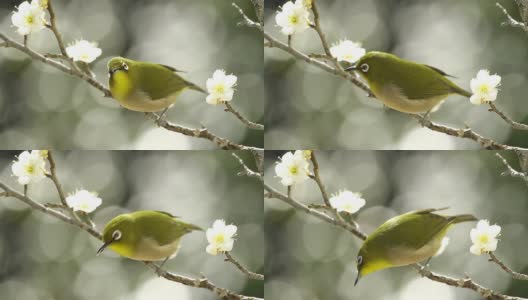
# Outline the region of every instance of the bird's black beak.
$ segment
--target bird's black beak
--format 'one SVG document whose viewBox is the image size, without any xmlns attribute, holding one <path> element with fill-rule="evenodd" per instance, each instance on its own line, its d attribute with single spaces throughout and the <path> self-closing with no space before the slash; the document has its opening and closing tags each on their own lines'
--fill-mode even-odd
<svg viewBox="0 0 528 300">
<path fill-rule="evenodd" d="M 354 71 L 358 69 L 357 65 L 353 65 L 355 66 L 351 66 L 345 69 L 345 71 Z"/>
<path fill-rule="evenodd" d="M 98 250 L 96 256 L 100 255 L 105 249 L 107 247 L 115 240 L 111 240 L 109 241 L 104 243 Z"/>
<path fill-rule="evenodd" d="M 358 274 L 355 280 L 354 285 L 355 287 L 359 281 L 360 277 L 360 273 L 358 271 Z"/>
</svg>

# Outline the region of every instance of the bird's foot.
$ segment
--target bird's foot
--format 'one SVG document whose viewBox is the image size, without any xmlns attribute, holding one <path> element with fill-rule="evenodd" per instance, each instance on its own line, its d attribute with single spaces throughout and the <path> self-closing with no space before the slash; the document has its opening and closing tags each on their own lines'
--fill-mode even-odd
<svg viewBox="0 0 528 300">
<path fill-rule="evenodd" d="M 157 277 L 162 277 L 165 272 L 161 267 L 161 266 L 154 272 L 159 276 Z"/>
<path fill-rule="evenodd" d="M 431 123 L 430 116 L 430 111 L 429 111 L 424 114 L 425 115 L 420 115 L 421 119 L 420 117 L 419 123 L 420 123 L 422 127 L 426 127 Z"/>
<path fill-rule="evenodd" d="M 167 112 L 168 108 L 165 108 L 159 115 L 155 115 L 157 116 L 157 120 L 155 121 L 156 123 L 159 127 L 162 127 L 162 124 L 166 121 L 163 119 L 166 112 Z"/>
</svg>

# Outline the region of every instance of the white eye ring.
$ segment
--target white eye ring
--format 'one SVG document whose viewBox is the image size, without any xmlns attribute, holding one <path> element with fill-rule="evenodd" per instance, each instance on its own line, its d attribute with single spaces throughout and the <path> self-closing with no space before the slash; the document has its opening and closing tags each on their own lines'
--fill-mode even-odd
<svg viewBox="0 0 528 300">
<path fill-rule="evenodd" d="M 360 265 L 362 264 L 362 260 L 363 260 L 362 256 L 358 256 L 357 259 L 357 264 Z"/>
<path fill-rule="evenodd" d="M 123 69 L 126 71 L 130 70 L 129 69 L 128 65 L 125 63 L 123 63 Z"/>
<path fill-rule="evenodd" d="M 115 230 L 112 235 L 113 240 L 117 241 L 121 239 L 122 235 L 121 231 L 119 230 Z"/>
<path fill-rule="evenodd" d="M 369 71 L 369 65 L 365 63 L 364 65 L 363 63 L 360 67 L 360 70 L 365 73 Z"/>
</svg>

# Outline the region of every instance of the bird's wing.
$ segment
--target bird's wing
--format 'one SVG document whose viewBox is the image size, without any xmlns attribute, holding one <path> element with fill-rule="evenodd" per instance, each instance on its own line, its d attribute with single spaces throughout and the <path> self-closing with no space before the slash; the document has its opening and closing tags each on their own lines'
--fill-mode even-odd
<svg viewBox="0 0 528 300">
<path fill-rule="evenodd" d="M 415 64 L 409 69 L 399 71 L 397 75 L 397 82 L 395 82 L 401 89 L 404 95 L 411 100 L 427 100 L 435 97 L 447 95 L 452 93 L 458 91 L 458 87 L 448 79 L 444 77 L 446 73 L 438 69 L 422 64 Z"/>
<path fill-rule="evenodd" d="M 159 65 L 168 69 L 172 71 L 172 72 L 185 73 L 186 73 L 186 71 L 177 69 L 171 66 L 166 65 L 162 64 L 159 64 Z"/>
<path fill-rule="evenodd" d="M 403 248 L 413 249 L 417 250 L 421 248 L 431 241 L 434 237 L 446 229 L 449 223 L 446 217 L 431 213 L 431 210 L 424 210 L 422 211 L 410 212 L 392 219 L 380 226 L 381 229 L 386 238 L 390 239 L 389 244 Z M 426 214 L 428 218 L 427 222 L 424 222 L 423 218 Z M 404 239 L 401 238 L 403 235 Z"/>
<path fill-rule="evenodd" d="M 169 244 L 182 236 L 183 232 L 179 221 L 174 216 L 169 213 L 161 211 L 150 211 L 136 217 L 135 224 L 140 224 L 142 233 L 145 236 L 153 239 L 161 246 Z"/>
<path fill-rule="evenodd" d="M 185 89 L 188 85 L 186 81 L 180 76 L 171 69 L 161 65 L 155 64 L 145 64 L 133 75 L 137 77 L 136 82 L 139 82 L 138 87 L 140 91 L 148 95 L 149 98 L 153 101 L 163 99 Z"/>
<path fill-rule="evenodd" d="M 435 71 L 443 76 L 454 78 L 456 78 L 456 77 L 446 73 L 446 72 L 443 71 L 435 67 L 425 64 L 423 65 Z"/>
</svg>

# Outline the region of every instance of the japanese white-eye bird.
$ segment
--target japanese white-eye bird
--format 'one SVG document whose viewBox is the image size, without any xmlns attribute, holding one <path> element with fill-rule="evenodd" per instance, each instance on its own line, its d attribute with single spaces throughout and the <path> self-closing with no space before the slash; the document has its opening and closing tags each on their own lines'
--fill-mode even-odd
<svg viewBox="0 0 528 300">
<path fill-rule="evenodd" d="M 169 259 L 175 257 L 180 247 L 180 241 L 183 236 L 193 231 L 202 229 L 195 225 L 183 222 L 176 217 L 168 213 L 159 211 L 137 211 L 135 212 L 118 215 L 107 223 L 103 232 L 103 244 L 97 252 L 97 256 L 108 247 L 120 255 L 134 260 L 147 261 L 163 261 L 162 265 Z"/>
<path fill-rule="evenodd" d="M 387 106 L 398 111 L 408 113 L 429 113 L 442 103 L 445 98 L 452 94 L 458 94 L 469 98 L 471 93 L 458 86 L 446 77 L 451 76 L 440 70 L 431 66 L 402 59 L 392 54 L 381 52 L 372 51 L 367 53 L 353 66 L 346 69 L 348 71 L 352 70 L 358 72 L 367 82 L 374 96 L 381 101 Z"/>
<path fill-rule="evenodd" d="M 478 220 L 473 216 L 468 214 L 451 216 L 446 216 L 433 213 L 436 211 L 442 210 L 447 208 L 429 209 L 409 212 L 392 218 L 381 225 L 368 236 L 361 247 L 357 256 L 357 265 L 358 273 L 355 284 L 364 276 L 373 272 L 389 268 L 408 265 L 420 262 L 429 259 L 437 253 L 441 246 L 442 240 L 451 226 L 458 223 Z"/>
<path fill-rule="evenodd" d="M 156 112 L 168 109 L 176 100 L 178 95 L 183 91 L 187 89 L 195 90 L 201 92 L 206 93 L 204 89 L 186 80 L 177 74 L 178 70 L 169 66 L 147 62 L 137 61 L 121 57 L 114 57 L 108 61 L 109 84 L 110 90 L 113 98 L 117 100 L 122 106 L 133 111 L 146 112 Z"/>
</svg>

